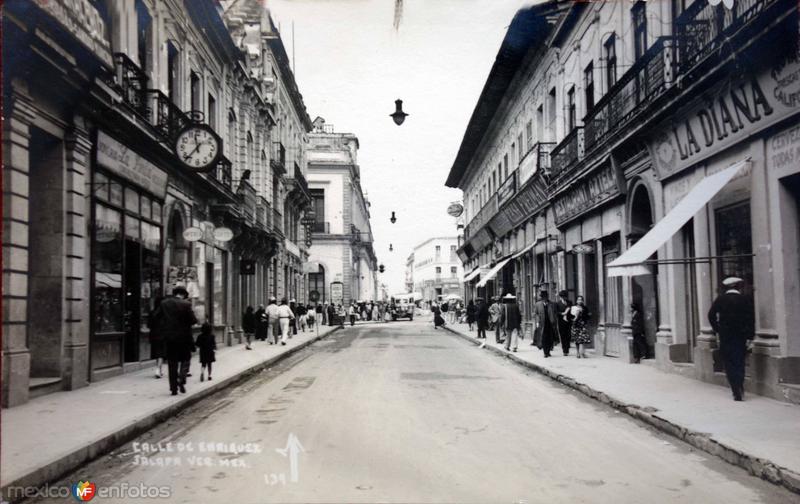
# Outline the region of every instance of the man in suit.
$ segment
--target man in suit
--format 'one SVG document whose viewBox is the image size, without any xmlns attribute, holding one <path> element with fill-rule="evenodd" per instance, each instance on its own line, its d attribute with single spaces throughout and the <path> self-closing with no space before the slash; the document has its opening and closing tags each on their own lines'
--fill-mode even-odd
<svg viewBox="0 0 800 504">
<path fill-rule="evenodd" d="M 543 290 L 539 295 L 539 299 L 534 308 L 534 316 L 536 323 L 535 338 L 533 344 L 537 344 L 544 352 L 545 357 L 549 357 L 554 343 L 558 335 L 558 320 L 555 303 L 550 302 L 548 292 Z"/>
<path fill-rule="evenodd" d="M 477 319 L 478 335 L 478 339 L 486 339 L 486 331 L 489 325 L 489 320 L 490 316 L 489 311 L 489 306 L 482 298 L 478 298 Z"/>
<path fill-rule="evenodd" d="M 501 344 L 504 340 L 504 338 L 501 338 L 501 332 L 503 331 L 501 322 L 502 306 L 500 303 L 500 298 L 495 296 L 494 302 L 489 308 L 490 323 L 494 324 L 496 340 L 496 343 Z"/>
<path fill-rule="evenodd" d="M 726 291 L 715 299 L 708 314 L 708 319 L 714 331 L 718 334 L 720 353 L 724 363 L 726 375 L 735 401 L 742 401 L 744 394 L 745 363 L 748 341 L 754 338 L 754 326 L 753 307 L 751 301 L 740 292 L 744 281 L 740 278 L 734 277 L 728 277 L 723 282 Z"/>
<path fill-rule="evenodd" d="M 182 393 L 186 393 L 185 385 L 192 353 L 195 347 L 192 335 L 192 326 L 198 322 L 188 299 L 188 290 L 182 286 L 176 286 L 173 290 L 172 296 L 163 300 L 157 309 L 154 315 L 158 328 L 165 342 L 166 357 L 168 362 L 169 385 L 172 395 L 177 395 L 178 389 Z"/>
<path fill-rule="evenodd" d="M 505 348 L 507 351 L 513 349 L 513 352 L 517 352 L 518 340 L 522 318 L 519 306 L 514 295 L 510 293 L 503 297 L 504 303 L 502 307 L 501 321 L 506 333 Z"/>
<path fill-rule="evenodd" d="M 558 294 L 559 299 L 556 305 L 556 311 L 558 322 L 558 332 L 564 357 L 569 354 L 570 346 L 570 323 L 568 317 L 564 314 L 573 304 L 569 297 L 567 290 L 561 290 Z"/>
</svg>

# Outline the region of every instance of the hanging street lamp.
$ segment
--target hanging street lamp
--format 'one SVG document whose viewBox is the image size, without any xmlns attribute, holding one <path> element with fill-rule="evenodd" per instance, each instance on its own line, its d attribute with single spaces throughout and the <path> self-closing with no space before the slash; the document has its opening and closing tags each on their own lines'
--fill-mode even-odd
<svg viewBox="0 0 800 504">
<path fill-rule="evenodd" d="M 402 125 L 406 118 L 409 114 L 405 113 L 402 109 L 402 105 L 403 101 L 400 99 L 395 100 L 396 109 L 394 113 L 390 114 L 394 121 L 397 126 Z"/>
<path fill-rule="evenodd" d="M 392 211 L 390 220 L 393 225 L 397 220 L 394 211 Z"/>
</svg>

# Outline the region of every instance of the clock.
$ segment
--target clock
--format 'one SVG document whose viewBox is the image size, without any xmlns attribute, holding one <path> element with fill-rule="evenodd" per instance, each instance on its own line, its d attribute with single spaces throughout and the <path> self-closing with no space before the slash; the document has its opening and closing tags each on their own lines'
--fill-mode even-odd
<svg viewBox="0 0 800 504">
<path fill-rule="evenodd" d="M 175 153 L 182 163 L 190 170 L 196 172 L 207 172 L 212 170 L 216 165 L 221 155 L 221 139 L 210 126 L 203 124 L 190 124 L 177 135 L 175 142 Z"/>
</svg>

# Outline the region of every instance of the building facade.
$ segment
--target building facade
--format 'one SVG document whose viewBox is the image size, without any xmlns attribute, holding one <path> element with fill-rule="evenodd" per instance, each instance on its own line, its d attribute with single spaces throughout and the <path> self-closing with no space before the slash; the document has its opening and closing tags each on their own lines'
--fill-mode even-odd
<svg viewBox="0 0 800 504">
<path fill-rule="evenodd" d="M 413 286 L 413 292 L 419 293 L 421 299 L 428 302 L 441 302 L 451 295 L 463 296 L 461 281 L 463 274 L 463 266 L 457 255 L 458 243 L 458 237 L 453 237 L 436 237 L 428 239 L 414 247 L 412 255 L 413 261 L 411 272 L 411 282 Z"/>
<path fill-rule="evenodd" d="M 584 296 L 592 314 L 595 353 L 631 362 L 630 303 L 642 306 L 649 349 L 661 369 L 723 384 L 717 341 L 706 315 L 726 276 L 743 277 L 756 321 L 753 353 L 748 357 L 747 390 L 797 403 L 800 380 L 800 333 L 794 330 L 800 298 L 798 271 L 798 164 L 792 160 L 798 125 L 798 4 L 779 0 L 736 1 L 732 9 L 706 1 L 664 1 L 546 4 L 522 10 L 515 16 L 467 130 L 446 185 L 464 190 L 466 228 L 459 254 L 466 266 L 466 292 L 490 295 L 513 291 L 521 299 L 528 332 L 533 330 L 531 307 L 539 290 Z"/>
<path fill-rule="evenodd" d="M 304 132 L 311 128 L 274 24 L 258 2 L 240 2 L 237 8 L 248 12 L 225 11 L 232 3 L 211 1 L 83 0 L 76 2 L 53 0 L 45 2 L 12 2 L 4 7 L 4 188 L 3 365 L 2 406 L 10 407 L 51 391 L 68 390 L 149 365 L 154 354 L 147 322 L 158 300 L 179 283 L 188 286 L 197 317 L 213 324 L 219 344 L 233 344 L 241 335 L 241 313 L 247 305 L 263 302 L 270 293 L 300 295 L 303 279 L 292 280 L 285 271 L 302 271 L 303 250 L 297 245 L 300 213 L 311 199 L 302 196 Z M 175 141 L 183 128 L 202 124 L 220 144 L 209 171 L 195 172 L 176 153 Z M 292 173 L 278 166 L 275 142 L 293 146 Z M 241 36 L 240 19 L 249 19 L 247 37 Z"/>
<path fill-rule="evenodd" d="M 370 222 L 369 203 L 362 190 L 360 179 L 360 167 L 357 162 L 358 140 L 353 134 L 334 132 L 334 128 L 319 116 L 314 122 L 314 129 L 309 135 L 308 166 L 308 178 L 315 221 L 312 228 L 312 244 L 308 266 L 309 290 L 318 292 L 319 302 L 349 303 L 353 301 L 373 301 L 379 299 L 377 272 L 378 268 Z"/>
</svg>

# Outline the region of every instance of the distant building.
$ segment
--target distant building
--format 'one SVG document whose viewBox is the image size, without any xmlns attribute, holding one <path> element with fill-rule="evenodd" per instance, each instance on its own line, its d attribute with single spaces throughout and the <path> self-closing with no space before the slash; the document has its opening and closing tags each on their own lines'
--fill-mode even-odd
<svg viewBox="0 0 800 504">
<path fill-rule="evenodd" d="M 412 292 L 414 288 L 414 255 L 413 253 L 408 256 L 406 264 L 405 279 L 405 286 L 406 292 Z"/>
<path fill-rule="evenodd" d="M 373 246 L 373 238 L 370 224 L 369 203 L 362 191 L 360 183 L 360 169 L 357 163 L 358 138 L 350 133 L 334 133 L 332 125 L 326 124 L 323 118 L 319 117 L 314 120 L 314 129 L 309 135 L 308 164 L 309 174 L 308 179 L 315 219 L 312 230 L 312 246 L 310 250 L 310 261 L 307 267 L 310 291 L 318 291 L 321 302 L 331 301 L 331 282 L 342 282 L 343 302 L 378 299 L 377 260 Z"/>
<path fill-rule="evenodd" d="M 461 295 L 461 281 L 463 273 L 462 265 L 456 253 L 458 246 L 458 237 L 439 237 L 431 238 L 414 247 L 411 268 L 411 281 L 414 292 L 420 292 L 424 301 L 439 301 L 452 294 Z"/>
</svg>

